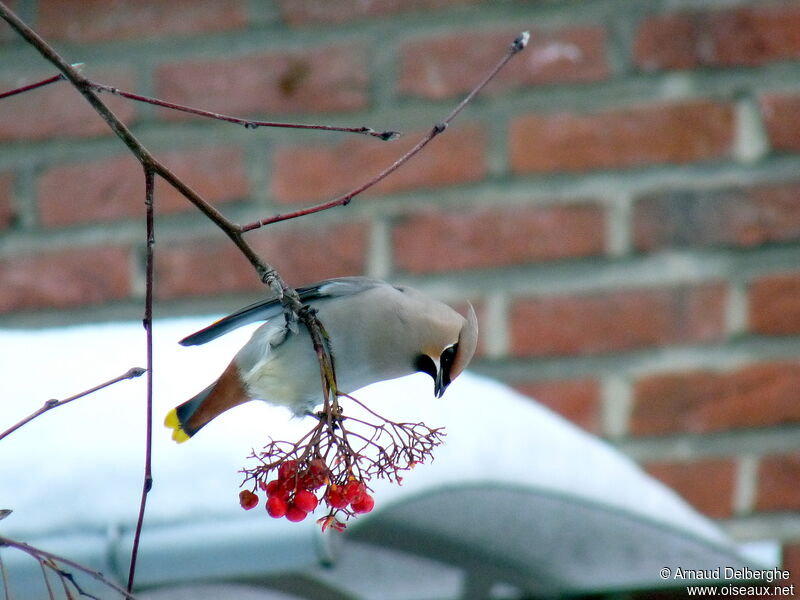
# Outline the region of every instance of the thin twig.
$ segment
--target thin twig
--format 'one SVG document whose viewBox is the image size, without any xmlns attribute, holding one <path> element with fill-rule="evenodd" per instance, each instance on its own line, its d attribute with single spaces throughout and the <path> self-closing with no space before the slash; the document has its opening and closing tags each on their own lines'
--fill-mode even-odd
<svg viewBox="0 0 800 600">
<path fill-rule="evenodd" d="M 428 133 L 413 147 L 389 166 L 363 184 L 347 193 L 332 200 L 321 204 L 289 213 L 277 215 L 241 226 L 241 231 L 245 232 L 256 229 L 269 224 L 300 217 L 330 209 L 339 206 L 346 206 L 355 197 L 384 179 L 413 157 L 438 135 L 446 130 L 449 125 L 462 111 L 466 106 L 503 68 L 509 61 L 514 56 L 526 47 L 529 39 L 529 33 L 525 31 L 518 35 L 510 45 L 505 54 L 491 70 L 442 121 L 434 125 Z"/>
<path fill-rule="evenodd" d="M 32 83 L 4 92 L 0 93 L 0 99 L 4 99 L 15 95 L 34 90 L 65 79 L 64 74 L 58 74 L 37 82 Z M 75 63 L 71 66 L 79 71 L 84 67 L 84 63 Z"/>
<path fill-rule="evenodd" d="M 68 585 L 68 582 L 64 576 L 63 571 L 57 568 L 54 564 L 49 564 L 50 567 L 58 576 L 64 592 L 66 600 L 74 600 L 74 597 Z"/>
<path fill-rule="evenodd" d="M 42 575 L 50 600 L 55 600 L 55 596 L 48 577 L 48 573 L 45 567 L 45 563 L 40 559 L 38 560 L 42 573 Z"/>
<path fill-rule="evenodd" d="M 503 69 L 510 59 L 527 47 L 529 40 L 531 34 L 527 31 L 523 31 L 513 40 L 507 50 L 505 55 L 474 89 L 469 92 L 465 98 L 458 104 L 444 120 L 443 122 L 446 126 L 456 117 L 477 94 Z"/>
<path fill-rule="evenodd" d="M 116 87 L 86 79 L 88 86 L 97 92 L 108 93 L 136 101 L 146 103 L 168 109 L 241 125 L 248 129 L 256 129 L 260 127 L 316 130 L 359 134 L 374 137 L 384 141 L 397 139 L 401 134 L 397 131 L 392 130 L 378 131 L 366 126 L 354 127 L 335 126 L 320 124 L 278 122 L 242 118 L 188 106 L 122 90 Z M 34 90 L 66 79 L 63 73 L 45 79 L 0 93 L 0 100 L 9 97 Z M 74 63 L 73 67 L 80 71 L 85 63 Z"/>
<path fill-rule="evenodd" d="M 90 81 L 90 85 L 95 91 L 114 94 L 132 100 L 150 104 L 173 110 L 241 125 L 248 129 L 255 129 L 261 127 L 300 129 L 307 129 L 360 134 L 375 137 L 385 141 L 397 138 L 400 134 L 395 131 L 386 131 L 380 132 L 368 127 L 345 127 L 315 124 L 288 123 L 246 119 L 188 106 L 122 90 L 118 88 L 96 82 Z"/>
<path fill-rule="evenodd" d="M 63 75 L 59 74 L 34 83 L 29 84 L 4 92 L 0 93 L 0 99 L 2 99 L 39 88 L 47 85 L 53 83 L 63 80 Z"/>
<path fill-rule="evenodd" d="M 58 571 L 60 576 L 62 579 L 71 583 L 81 597 L 86 597 L 92 600 L 100 600 L 99 598 L 91 594 L 86 591 L 79 585 L 74 576 L 70 573 L 66 571 L 59 569 Z"/>
<path fill-rule="evenodd" d="M 147 238 L 145 263 L 146 279 L 145 304 L 143 323 L 146 334 L 147 387 L 146 392 L 146 440 L 144 477 L 139 510 L 132 548 L 127 588 L 128 592 L 132 592 L 141 533 L 144 520 L 147 497 L 152 487 L 152 434 L 153 412 L 153 337 L 152 322 L 153 290 L 154 248 L 155 243 L 154 222 L 154 200 L 155 174 L 152 168 L 146 165 L 144 169 L 145 181 L 146 233 Z"/>
<path fill-rule="evenodd" d="M 36 411 L 8 429 L 0 434 L 0 441 L 4 438 L 32 420 L 48 411 L 103 389 L 121 381 L 138 377 L 146 371 L 139 367 L 135 367 L 130 369 L 126 372 L 105 382 L 67 398 L 60 400 L 53 399 L 46 401 L 44 405 Z"/>
</svg>

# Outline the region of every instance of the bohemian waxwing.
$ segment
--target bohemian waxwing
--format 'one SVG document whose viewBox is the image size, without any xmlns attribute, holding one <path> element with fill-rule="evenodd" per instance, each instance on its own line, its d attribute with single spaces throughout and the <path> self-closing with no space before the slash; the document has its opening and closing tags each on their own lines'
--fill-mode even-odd
<svg viewBox="0 0 800 600">
<path fill-rule="evenodd" d="M 297 289 L 301 301 L 313 307 L 328 334 L 339 390 L 349 393 L 372 383 L 418 372 L 428 373 L 433 379 L 435 397 L 441 397 L 447 387 L 467 366 L 475 351 L 478 335 L 477 319 L 471 304 L 465 318 L 450 307 L 411 288 L 364 277 L 347 277 L 328 280 Z M 307 330 L 301 326 L 295 334 L 286 325 L 283 306 L 275 296 L 242 309 L 181 340 L 184 346 L 203 344 L 245 324 L 265 320 L 217 380 L 191 399 L 172 410 L 166 417 L 165 426 L 174 429 L 172 438 L 179 443 L 187 440 L 213 419 L 228 409 L 253 399 L 261 399 L 272 404 L 286 406 L 297 416 L 309 414 L 322 400 L 319 364 Z"/>
</svg>

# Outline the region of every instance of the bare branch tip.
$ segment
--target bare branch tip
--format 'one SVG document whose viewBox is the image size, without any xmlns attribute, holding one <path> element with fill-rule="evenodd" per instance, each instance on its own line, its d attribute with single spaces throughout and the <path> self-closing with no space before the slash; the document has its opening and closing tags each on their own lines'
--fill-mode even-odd
<svg viewBox="0 0 800 600">
<path fill-rule="evenodd" d="M 528 44 L 530 37 L 530 31 L 523 31 L 518 35 L 512 43 L 511 50 L 515 53 L 523 50 Z"/>
</svg>

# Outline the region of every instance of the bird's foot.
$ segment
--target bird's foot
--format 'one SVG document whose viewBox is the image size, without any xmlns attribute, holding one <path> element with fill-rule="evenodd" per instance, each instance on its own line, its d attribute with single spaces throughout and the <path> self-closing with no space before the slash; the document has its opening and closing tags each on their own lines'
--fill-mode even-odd
<svg viewBox="0 0 800 600">
<path fill-rule="evenodd" d="M 321 410 L 313 412 L 308 410 L 307 414 L 315 418 L 324 423 L 330 423 L 334 429 L 338 429 L 338 423 L 342 418 L 341 409 L 338 411 L 331 411 Z"/>
</svg>

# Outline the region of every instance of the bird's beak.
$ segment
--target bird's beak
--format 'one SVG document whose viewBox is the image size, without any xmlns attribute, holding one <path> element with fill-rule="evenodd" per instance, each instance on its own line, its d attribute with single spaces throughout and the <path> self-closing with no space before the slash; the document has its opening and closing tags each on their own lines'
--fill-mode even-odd
<svg viewBox="0 0 800 600">
<path fill-rule="evenodd" d="M 437 375 L 435 379 L 435 385 L 434 389 L 435 397 L 438 398 L 442 397 L 450 382 L 445 380 L 447 379 L 444 374 L 441 368 L 437 371 Z"/>
</svg>

